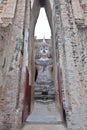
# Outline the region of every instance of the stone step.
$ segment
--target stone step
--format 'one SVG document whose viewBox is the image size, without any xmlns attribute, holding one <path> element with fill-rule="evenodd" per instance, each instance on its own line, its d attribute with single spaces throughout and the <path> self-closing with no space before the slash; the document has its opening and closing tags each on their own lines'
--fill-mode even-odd
<svg viewBox="0 0 87 130">
<path fill-rule="evenodd" d="M 60 125 L 54 124 L 28 124 L 24 125 L 25 126 L 21 129 L 24 130 L 68 130 L 64 124 L 58 124 Z"/>
<path fill-rule="evenodd" d="M 54 102 L 54 99 L 42 100 L 44 99 L 37 99 L 34 101 L 41 103 L 46 104 Z"/>
<path fill-rule="evenodd" d="M 47 95 L 35 94 L 35 97 L 34 97 L 37 101 L 38 99 L 46 101 L 50 99 L 55 99 L 55 96 L 53 95 Z"/>
<path fill-rule="evenodd" d="M 61 124 L 63 122 L 57 119 L 57 118 L 53 116 L 49 116 L 37 115 L 38 116 L 34 115 L 33 116 L 29 116 L 26 121 L 28 123 L 33 124 L 31 123 L 36 124 Z"/>
<path fill-rule="evenodd" d="M 47 124 L 58 124 L 62 123 L 61 116 L 56 107 L 54 101 L 53 102 L 49 102 L 45 103 L 46 102 L 42 103 L 44 102 L 39 102 L 35 100 L 34 109 L 30 115 L 28 117 L 26 121 L 27 123 L 32 124 L 32 123 L 35 124 L 33 123 L 38 124 L 44 124 L 42 123 Z"/>
</svg>

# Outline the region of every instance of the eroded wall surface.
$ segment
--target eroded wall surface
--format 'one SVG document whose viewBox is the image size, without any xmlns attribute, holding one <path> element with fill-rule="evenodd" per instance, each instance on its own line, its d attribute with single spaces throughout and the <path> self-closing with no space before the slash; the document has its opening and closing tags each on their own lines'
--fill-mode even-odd
<svg viewBox="0 0 87 130">
<path fill-rule="evenodd" d="M 23 51 L 24 53 L 24 48 L 23 50 L 24 44 L 24 31 L 25 25 L 24 27 L 25 19 L 25 12 L 27 12 L 26 0 L 13 0 L 7 1 L 9 0 L 3 0 L 3 3 L 0 4 L 1 9 L 0 12 L 0 35 L 0 129 L 3 130 L 7 129 L 5 130 L 15 129 L 20 126 L 22 118 L 23 99 L 24 97 L 24 89 L 22 85 L 21 80 L 22 64 L 23 60 L 26 60 Z M 29 32 L 29 29 L 26 22 L 26 27 Z M 24 66 L 28 65 L 28 63 L 25 63 Z M 27 45 L 27 40 L 25 37 L 26 43 Z M 30 12 L 29 5 L 28 7 L 28 8 Z M 24 74 L 26 73 L 22 73 L 22 75 Z M 27 13 L 26 15 L 28 15 Z M 21 95 L 21 99 L 20 97 Z"/>
<path fill-rule="evenodd" d="M 85 16 L 87 15 L 87 5 L 86 1 L 72 0 L 71 1 L 59 0 L 60 1 L 55 0 L 54 5 L 54 11 L 55 13 L 53 14 L 54 18 L 54 27 L 55 45 L 55 49 L 57 49 L 56 55 L 56 59 L 58 64 L 59 67 L 60 65 L 61 74 L 62 72 L 61 79 L 61 85 L 63 101 L 63 105 L 66 115 L 66 119 L 68 128 L 73 129 L 85 129 L 83 128 L 87 127 L 87 109 L 86 111 L 87 105 L 86 101 L 87 99 L 87 92 L 86 94 L 87 88 L 87 83 L 86 85 L 87 79 L 86 81 L 87 73 L 87 65 L 86 60 L 87 60 L 86 56 L 87 50 L 86 44 L 87 40 L 87 25 L 86 21 L 87 19 Z"/>
<path fill-rule="evenodd" d="M 83 130 L 87 128 L 87 4 L 86 0 L 52 0 L 46 2 L 45 8 L 51 28 L 53 39 L 56 63 L 55 66 L 57 70 L 60 65 L 61 77 L 61 84 L 63 103 L 63 107 L 65 111 L 66 115 L 67 127 L 70 129 L 75 129 L 75 130 L 79 129 Z M 29 0 L 3 0 L 3 3 L 0 3 L 0 130 L 13 130 L 18 128 L 21 124 L 23 106 L 24 92 L 24 87 L 23 83 L 25 74 L 25 67 L 29 65 L 31 67 L 32 63 L 31 61 L 33 49 L 33 34 L 40 6 L 38 2 L 33 6 L 34 0 L 30 5 Z M 31 33 L 31 43 L 29 43 L 29 36 Z M 31 76 L 31 68 L 29 72 Z M 28 48 L 28 42 L 29 46 L 31 49 Z M 29 50 L 29 56 L 27 54 Z M 31 10 L 30 8 L 31 5 Z M 28 60 L 29 57 L 29 62 Z M 57 85 L 57 80 L 56 83 Z"/>
</svg>

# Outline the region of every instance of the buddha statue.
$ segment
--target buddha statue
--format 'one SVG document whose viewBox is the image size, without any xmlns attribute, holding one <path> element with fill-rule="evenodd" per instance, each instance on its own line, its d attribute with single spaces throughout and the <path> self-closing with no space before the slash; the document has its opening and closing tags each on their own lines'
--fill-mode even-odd
<svg viewBox="0 0 87 130">
<path fill-rule="evenodd" d="M 36 45 L 35 56 L 35 65 L 37 73 L 35 84 L 35 90 L 41 92 L 45 91 L 49 93 L 53 87 L 53 73 L 52 75 L 53 71 L 53 65 L 52 54 L 52 50 L 51 46 L 47 43 L 45 39 L 43 39 L 43 41 L 38 45 Z"/>
<path fill-rule="evenodd" d="M 36 54 L 35 61 L 35 63 L 38 74 L 37 76 L 36 83 L 41 83 L 41 84 L 50 82 L 51 80 L 52 82 L 52 66 L 53 62 L 52 64 L 53 60 L 52 62 L 52 56 L 50 52 L 50 48 L 46 42 L 44 39 L 42 43 L 40 44 L 42 45 L 39 45 L 37 54 L 40 56 L 38 58 Z"/>
</svg>

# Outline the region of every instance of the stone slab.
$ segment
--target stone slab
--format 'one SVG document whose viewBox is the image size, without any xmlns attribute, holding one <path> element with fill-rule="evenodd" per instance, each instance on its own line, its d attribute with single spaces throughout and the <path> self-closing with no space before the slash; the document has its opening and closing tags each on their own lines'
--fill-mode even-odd
<svg viewBox="0 0 87 130">
<path fill-rule="evenodd" d="M 58 124 L 62 122 L 58 120 L 59 119 L 53 116 L 31 116 L 29 117 L 28 117 L 27 121 L 31 123 L 40 123 L 38 124 L 42 123 L 49 124 L 49 123 L 54 124 Z"/>
<path fill-rule="evenodd" d="M 62 122 L 60 114 L 57 110 L 54 102 L 43 103 L 39 102 L 35 102 L 34 109 L 30 116 L 27 118 L 26 122 L 31 123 L 51 123 L 55 124 L 60 123 Z"/>
<path fill-rule="evenodd" d="M 21 129 L 24 130 L 68 130 L 65 126 L 61 124 L 62 125 L 52 125 L 54 124 L 46 125 L 42 124 L 36 125 L 34 124 L 30 125 L 32 124 L 28 125 L 30 124 L 26 125 Z"/>
</svg>

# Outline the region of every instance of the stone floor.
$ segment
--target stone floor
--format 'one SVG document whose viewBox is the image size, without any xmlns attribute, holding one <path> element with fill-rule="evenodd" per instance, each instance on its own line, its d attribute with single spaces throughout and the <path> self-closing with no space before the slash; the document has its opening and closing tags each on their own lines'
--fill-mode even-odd
<svg viewBox="0 0 87 130">
<path fill-rule="evenodd" d="M 34 107 L 34 109 L 30 116 L 27 118 L 26 122 L 31 123 L 40 123 L 38 124 L 42 123 L 49 124 L 49 123 L 54 124 L 60 124 L 62 122 L 60 114 L 57 109 L 55 105 L 55 102 L 51 101 L 47 102 L 43 102 L 43 103 L 39 101 L 40 102 L 35 102 Z"/>
<path fill-rule="evenodd" d="M 57 110 L 55 106 L 55 103 L 53 102 L 49 103 L 45 103 L 35 102 L 34 110 L 33 110 L 32 114 L 28 117 L 25 125 L 22 129 L 23 130 L 67 130 L 66 126 L 63 125 L 60 114 Z"/>
<path fill-rule="evenodd" d="M 60 125 L 54 124 L 28 124 L 24 126 L 22 130 L 69 130 L 62 124 L 58 124 Z"/>
</svg>

